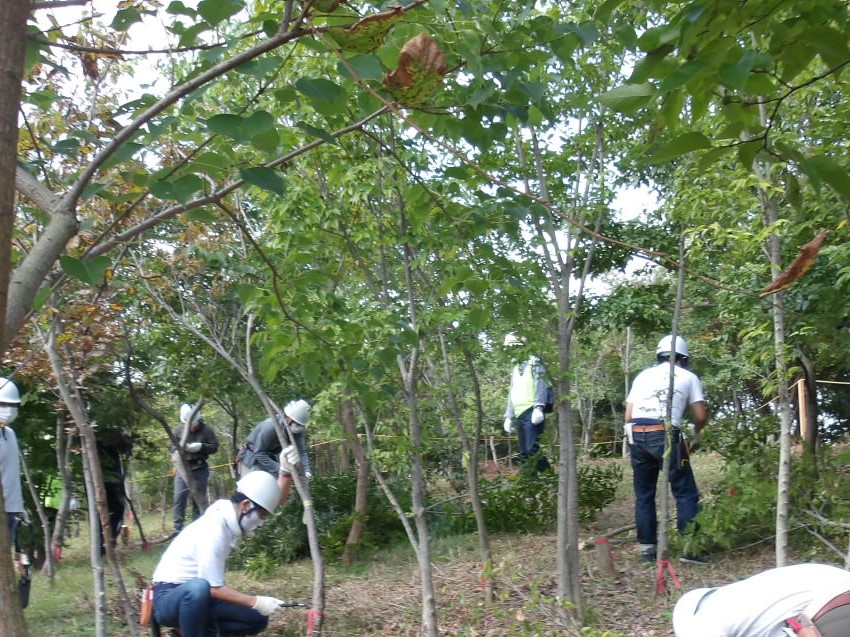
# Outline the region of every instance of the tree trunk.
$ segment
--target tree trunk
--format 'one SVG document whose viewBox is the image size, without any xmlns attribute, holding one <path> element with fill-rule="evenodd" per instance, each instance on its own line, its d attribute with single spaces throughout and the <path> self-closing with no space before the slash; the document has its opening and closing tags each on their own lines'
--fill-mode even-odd
<svg viewBox="0 0 850 637">
<path fill-rule="evenodd" d="M 5 317 L 9 293 L 12 241 L 15 213 L 15 174 L 17 161 L 18 131 L 18 119 L 26 42 L 26 23 L 30 8 L 30 0 L 4 0 L 0 12 L 0 148 L 6 149 L 0 155 L 0 317 Z M 19 595 L 17 576 L 12 558 L 12 552 L 6 524 L 0 531 L 0 637 L 26 637 L 28 633 Z M 0 323 L 0 351 L 6 351 L 13 334 L 4 330 Z M 5 503 L 0 492 L 0 512 L 5 511 Z"/>
<path fill-rule="evenodd" d="M 352 402 L 350 398 L 345 398 L 340 402 L 339 418 L 354 455 L 357 469 L 356 487 L 354 509 L 354 518 L 346 540 L 345 547 L 342 557 L 343 564 L 350 565 L 356 563 L 359 545 L 362 539 L 365 527 L 365 520 L 368 510 L 367 501 L 371 464 L 358 436 L 356 421 Z"/>
</svg>

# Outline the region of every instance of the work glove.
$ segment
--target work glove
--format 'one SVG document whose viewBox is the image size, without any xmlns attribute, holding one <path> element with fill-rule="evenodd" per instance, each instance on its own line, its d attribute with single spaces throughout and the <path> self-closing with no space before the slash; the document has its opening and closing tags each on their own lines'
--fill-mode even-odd
<svg viewBox="0 0 850 637">
<path fill-rule="evenodd" d="M 312 479 L 312 472 L 310 471 L 305 471 L 305 477 L 308 481 Z"/>
<path fill-rule="evenodd" d="M 294 471 L 295 466 L 300 462 L 300 456 L 297 447 L 294 445 L 289 445 L 281 451 L 279 458 L 280 468 L 280 473 L 284 475 L 291 475 Z"/>
<path fill-rule="evenodd" d="M 535 406 L 532 412 L 531 419 L 532 424 L 537 425 L 541 424 L 544 420 L 544 415 L 543 410 L 541 406 Z"/>
<path fill-rule="evenodd" d="M 186 444 L 184 448 L 187 452 L 192 453 L 196 453 L 202 450 L 202 442 L 192 442 Z"/>
<path fill-rule="evenodd" d="M 273 597 L 265 596 L 256 596 L 256 600 L 252 608 L 265 616 L 269 616 L 280 610 L 285 602 L 284 601 Z"/>
<path fill-rule="evenodd" d="M 629 445 L 634 445 L 633 436 L 633 423 L 629 422 L 624 424 L 624 434 L 626 437 Z"/>
<path fill-rule="evenodd" d="M 515 433 L 514 432 L 513 422 L 511 418 L 505 418 L 503 426 L 505 432 L 509 434 Z"/>
<path fill-rule="evenodd" d="M 694 451 L 702 443 L 702 431 L 697 431 L 695 424 L 689 423 L 685 430 L 685 436 L 688 441 L 690 451 Z"/>
</svg>

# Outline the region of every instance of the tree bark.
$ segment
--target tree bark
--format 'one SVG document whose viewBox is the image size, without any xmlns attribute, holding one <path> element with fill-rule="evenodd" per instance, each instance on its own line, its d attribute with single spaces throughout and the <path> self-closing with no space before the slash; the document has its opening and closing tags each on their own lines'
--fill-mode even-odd
<svg viewBox="0 0 850 637">
<path fill-rule="evenodd" d="M 340 422 L 347 437 L 356 463 L 357 471 L 353 521 L 347 537 L 342 557 L 343 565 L 353 565 L 357 559 L 359 545 L 362 539 L 365 528 L 365 520 L 368 510 L 367 501 L 371 464 L 358 436 L 357 427 L 352 400 L 346 396 L 340 403 L 339 416 Z"/>
<path fill-rule="evenodd" d="M 8 303 L 11 263 L 12 237 L 15 215 L 15 175 L 17 159 L 18 133 L 18 119 L 26 42 L 26 23 L 30 8 L 29 0 L 4 0 L 0 7 L 0 148 L 5 149 L 0 155 L 0 317 L 5 317 Z M 4 522 L 0 531 L 0 637 L 26 637 L 28 633 L 19 595 L 18 580 L 13 561 L 9 535 Z M 13 333 L 6 332 L 0 323 L 0 351 L 6 351 Z M 0 513 L 5 511 L 3 496 L 0 492 Z"/>
</svg>

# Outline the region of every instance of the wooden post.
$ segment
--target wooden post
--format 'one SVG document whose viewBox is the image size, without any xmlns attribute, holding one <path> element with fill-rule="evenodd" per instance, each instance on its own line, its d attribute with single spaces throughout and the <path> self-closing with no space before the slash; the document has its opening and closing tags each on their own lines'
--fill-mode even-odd
<svg viewBox="0 0 850 637">
<path fill-rule="evenodd" d="M 799 416 L 800 434 L 803 441 L 808 440 L 807 436 L 809 429 L 809 422 L 807 404 L 807 390 L 805 380 L 805 378 L 800 378 L 797 383 L 798 402 L 799 412 Z"/>
<path fill-rule="evenodd" d="M 614 577 L 616 572 L 613 566 L 613 555 L 608 537 L 595 540 L 594 547 L 596 561 L 600 574 L 604 577 Z"/>
</svg>

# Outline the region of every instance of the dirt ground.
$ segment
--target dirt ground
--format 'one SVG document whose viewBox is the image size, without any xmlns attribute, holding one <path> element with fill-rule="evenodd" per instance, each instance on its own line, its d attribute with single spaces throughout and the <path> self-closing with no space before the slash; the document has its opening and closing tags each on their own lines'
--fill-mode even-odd
<svg viewBox="0 0 850 637">
<path fill-rule="evenodd" d="M 698 587 L 724 584 L 774 566 L 772 542 L 768 538 L 763 544 L 730 554 L 712 555 L 709 565 L 684 564 L 671 559 L 664 594 L 656 594 L 658 565 L 641 563 L 636 547 L 633 525 L 631 474 L 627 462 L 623 461 L 624 471 L 620 497 L 581 530 L 582 595 L 586 608 L 583 624 L 596 631 L 582 632 L 582 626 L 562 619 L 550 604 L 557 592 L 556 534 L 493 536 L 492 553 L 496 562 L 494 573 L 494 602 L 485 604 L 478 548 L 474 545 L 446 547 L 434 542 L 434 576 L 441 636 L 586 635 L 673 637 L 671 619 L 674 603 L 683 592 Z M 323 634 L 332 637 L 363 635 L 393 637 L 417 635 L 422 604 L 415 563 L 401 566 L 411 558 L 399 552 L 398 560 L 385 556 L 365 567 L 359 576 L 335 575 L 333 567 L 328 570 Z M 605 575 L 597 564 L 593 540 L 616 531 L 610 540 L 613 574 Z M 300 623 L 293 614 L 275 619 L 280 635 L 292 635 L 293 621 Z M 269 632 L 275 634 L 275 624 Z"/>
</svg>

